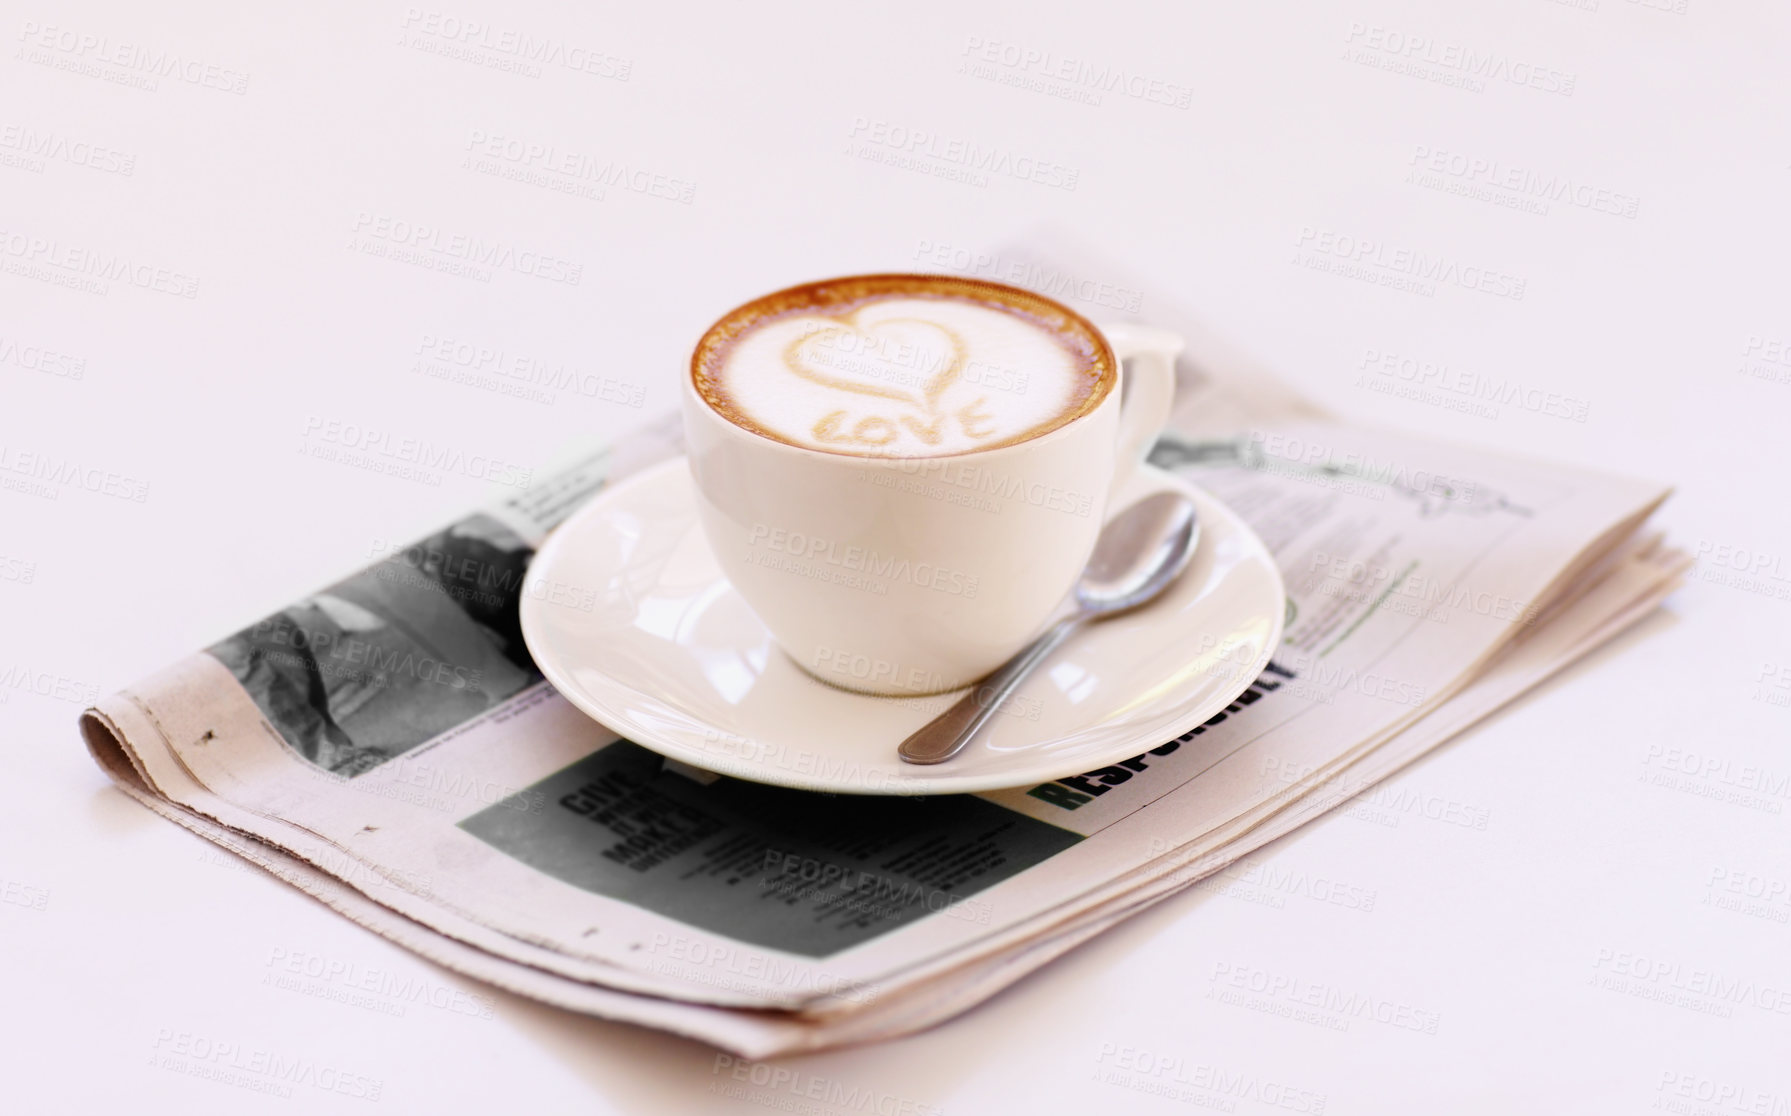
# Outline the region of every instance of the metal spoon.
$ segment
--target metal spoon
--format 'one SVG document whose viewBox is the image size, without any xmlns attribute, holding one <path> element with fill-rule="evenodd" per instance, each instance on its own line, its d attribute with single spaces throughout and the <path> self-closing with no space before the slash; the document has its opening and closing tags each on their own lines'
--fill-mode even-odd
<svg viewBox="0 0 1791 1116">
<path fill-rule="evenodd" d="M 964 748 L 999 707 L 1049 654 L 1083 624 L 1127 612 L 1154 600 L 1181 574 L 1197 547 L 1198 525 L 1193 502 L 1175 492 L 1159 492 L 1128 507 L 1106 525 L 1076 586 L 1077 611 L 1059 621 L 944 712 L 905 740 L 897 750 L 903 761 L 915 764 L 935 764 L 949 760 Z"/>
</svg>

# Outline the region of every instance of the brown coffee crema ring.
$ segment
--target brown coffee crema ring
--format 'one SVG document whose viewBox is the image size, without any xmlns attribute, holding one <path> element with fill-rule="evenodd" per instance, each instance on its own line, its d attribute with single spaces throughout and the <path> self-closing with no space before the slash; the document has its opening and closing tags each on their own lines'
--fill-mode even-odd
<svg viewBox="0 0 1791 1116">
<path fill-rule="evenodd" d="M 707 330 L 697 344 L 690 363 L 693 386 L 709 407 L 729 422 L 774 441 L 815 452 L 870 458 L 892 456 L 825 449 L 793 440 L 752 421 L 732 404 L 718 375 L 738 340 L 758 327 L 788 317 L 810 314 L 834 317 L 845 315 L 868 303 L 895 296 L 971 302 L 1018 316 L 1041 328 L 1069 351 L 1087 384 L 1080 397 L 1049 420 L 1007 438 L 960 453 L 975 453 L 1025 442 L 1051 432 L 1096 409 L 1117 382 L 1118 361 L 1104 336 L 1086 318 L 1048 298 L 1025 289 L 989 281 L 921 273 L 891 273 L 841 277 L 793 286 L 755 299 L 728 312 Z M 913 457 L 946 457 L 960 454 L 932 454 Z"/>
</svg>

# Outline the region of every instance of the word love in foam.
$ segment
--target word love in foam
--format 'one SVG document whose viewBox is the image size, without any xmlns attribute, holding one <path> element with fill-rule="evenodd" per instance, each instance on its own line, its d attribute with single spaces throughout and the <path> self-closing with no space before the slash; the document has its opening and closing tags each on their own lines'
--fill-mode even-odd
<svg viewBox="0 0 1791 1116">
<path fill-rule="evenodd" d="M 960 381 L 969 357 L 963 337 L 945 325 L 919 318 L 896 318 L 864 323 L 854 314 L 808 322 L 803 334 L 785 348 L 784 363 L 793 374 L 831 392 L 864 397 L 862 402 L 825 412 L 809 429 L 816 443 L 878 448 L 913 439 L 928 447 L 937 447 L 955 430 L 971 441 L 985 441 L 997 432 L 994 416 L 988 412 L 986 395 L 954 406 L 945 404 L 945 395 Z"/>
</svg>

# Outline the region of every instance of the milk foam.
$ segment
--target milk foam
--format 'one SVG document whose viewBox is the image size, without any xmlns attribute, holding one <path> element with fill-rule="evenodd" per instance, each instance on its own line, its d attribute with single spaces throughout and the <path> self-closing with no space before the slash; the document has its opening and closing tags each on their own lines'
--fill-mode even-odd
<svg viewBox="0 0 1791 1116">
<path fill-rule="evenodd" d="M 1080 414 L 1107 374 L 1088 338 L 1051 327 L 998 302 L 896 289 L 843 305 L 790 309 L 750 324 L 715 358 L 708 370 L 710 404 L 737 423 L 787 443 L 822 451 L 867 456 L 923 457 L 956 454 L 1016 442 L 1045 432 Z"/>
</svg>

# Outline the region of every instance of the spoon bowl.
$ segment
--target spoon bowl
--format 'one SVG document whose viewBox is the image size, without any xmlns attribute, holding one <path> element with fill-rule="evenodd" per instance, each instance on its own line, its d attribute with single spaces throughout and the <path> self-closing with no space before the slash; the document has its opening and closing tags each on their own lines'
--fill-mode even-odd
<svg viewBox="0 0 1791 1116">
<path fill-rule="evenodd" d="M 1105 527 L 1073 591 L 1080 608 L 1091 615 L 1110 616 L 1139 607 L 1160 595 L 1183 571 L 1195 550 L 1197 520 L 1193 503 L 1177 493 L 1159 492 L 1126 508 Z"/>
</svg>

